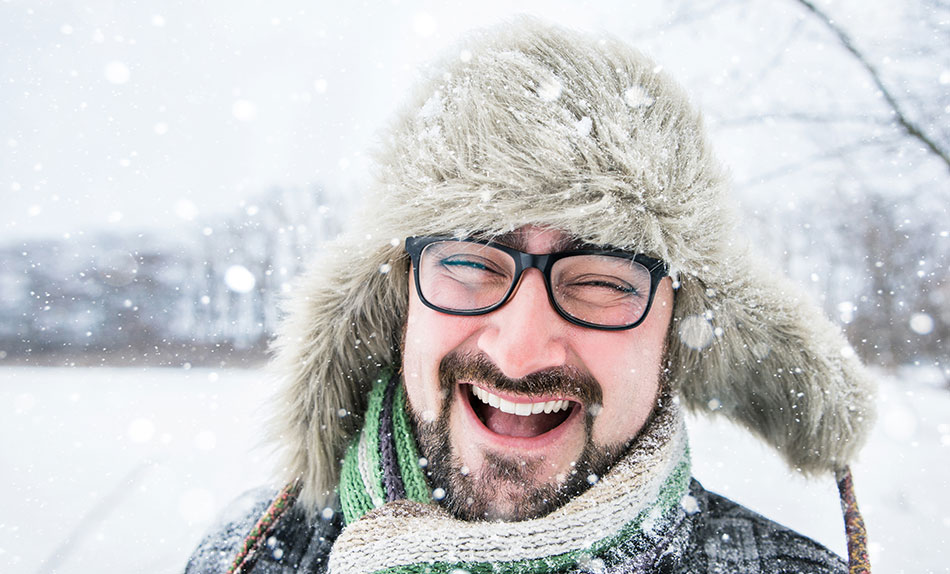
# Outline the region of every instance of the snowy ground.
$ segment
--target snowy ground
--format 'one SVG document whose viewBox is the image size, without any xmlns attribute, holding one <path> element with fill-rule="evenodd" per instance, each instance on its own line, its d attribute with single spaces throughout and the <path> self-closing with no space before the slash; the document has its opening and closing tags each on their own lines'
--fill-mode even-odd
<svg viewBox="0 0 950 574">
<path fill-rule="evenodd" d="M 0 573 L 174 573 L 182 570 L 189 554 L 217 512 L 242 490 L 266 482 L 271 464 L 267 451 L 259 446 L 267 400 L 275 386 L 259 371 L 91 369 L 35 369 L 10 367 L 0 369 L 0 548 Z M 879 423 L 854 473 L 858 497 L 869 527 L 875 573 L 948 572 L 950 520 L 950 393 L 926 382 L 926 370 L 910 371 L 903 386 L 890 379 L 881 383 Z M 844 537 L 835 488 L 830 478 L 811 482 L 790 474 L 772 452 L 727 423 L 690 420 L 695 475 L 707 486 L 817 539 L 840 553 L 844 552 Z"/>
</svg>

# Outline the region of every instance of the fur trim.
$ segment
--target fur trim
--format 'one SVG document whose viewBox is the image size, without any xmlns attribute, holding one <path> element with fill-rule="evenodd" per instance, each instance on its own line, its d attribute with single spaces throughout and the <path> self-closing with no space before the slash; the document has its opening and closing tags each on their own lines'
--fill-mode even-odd
<svg viewBox="0 0 950 574">
<path fill-rule="evenodd" d="M 802 298 L 801 289 L 782 279 L 739 244 L 727 198 L 728 180 L 710 149 L 700 115 L 690 107 L 685 92 L 647 58 L 613 39 L 587 37 L 523 19 L 472 38 L 452 58 L 430 70 L 431 77 L 398 116 L 378 156 L 378 184 L 367 199 L 366 226 L 330 246 L 295 290 L 278 338 L 276 365 L 286 382 L 274 429 L 286 451 L 285 470 L 292 477 L 303 477 L 302 501 L 321 504 L 336 486 L 343 448 L 358 429 L 370 380 L 382 365 L 399 363 L 398 340 L 407 314 L 408 260 L 401 247 L 406 236 L 432 234 L 503 233 L 531 224 L 560 229 L 587 242 L 634 250 L 668 261 L 678 284 L 668 349 L 670 379 L 691 409 L 715 410 L 748 427 L 782 453 L 792 467 L 808 472 L 825 472 L 852 460 L 872 424 L 873 384 L 834 325 Z"/>
</svg>

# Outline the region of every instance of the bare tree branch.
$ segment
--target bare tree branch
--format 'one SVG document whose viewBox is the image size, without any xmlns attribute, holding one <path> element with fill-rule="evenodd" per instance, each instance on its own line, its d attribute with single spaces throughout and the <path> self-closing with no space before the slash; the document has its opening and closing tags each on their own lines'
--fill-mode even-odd
<svg viewBox="0 0 950 574">
<path fill-rule="evenodd" d="M 800 112 L 767 112 L 758 114 L 721 118 L 714 123 L 717 128 L 725 128 L 744 127 L 748 125 L 762 125 L 764 121 L 787 122 L 799 124 L 810 123 L 825 125 L 839 124 L 874 125 L 890 125 L 889 121 L 868 116 L 863 114 L 859 115 L 828 112 L 820 114 L 812 114 Z"/>
<path fill-rule="evenodd" d="M 855 141 L 832 148 L 821 150 L 810 156 L 780 165 L 771 170 L 754 175 L 743 181 L 734 183 L 735 189 L 744 189 L 756 185 L 760 185 L 766 182 L 782 178 L 802 170 L 811 169 L 818 163 L 837 160 L 852 154 L 868 149 L 868 139 L 862 138 Z M 885 140 L 878 140 L 878 144 L 886 145 L 891 143 Z"/>
<path fill-rule="evenodd" d="M 671 2 L 667 7 L 671 13 L 664 24 L 658 25 L 651 25 L 642 29 L 635 30 L 635 37 L 641 41 L 683 26 L 692 26 L 698 22 L 702 22 L 718 11 L 731 7 L 739 6 L 750 1 L 748 0 L 713 0 L 705 4 L 694 1 L 681 0 L 680 2 Z"/>
<path fill-rule="evenodd" d="M 818 8 L 809 0 L 796 0 L 819 18 L 822 22 L 838 39 L 844 48 L 853 55 L 858 62 L 868 73 L 882 94 L 893 113 L 897 122 L 907 135 L 919 141 L 931 152 L 943 161 L 946 166 L 950 171 L 950 153 L 927 135 L 919 126 L 905 115 L 900 104 L 891 92 L 884 84 L 877 70 L 855 46 L 848 34 L 840 27 L 826 14 Z"/>
<path fill-rule="evenodd" d="M 772 48 L 773 54 L 769 61 L 759 68 L 758 72 L 754 76 L 749 78 L 736 92 L 740 95 L 747 93 L 750 88 L 763 82 L 766 77 L 778 68 L 780 63 L 784 57 L 787 47 L 795 42 L 803 29 L 803 20 L 798 20 L 794 24 L 784 39 L 780 42 L 776 42 Z"/>
</svg>

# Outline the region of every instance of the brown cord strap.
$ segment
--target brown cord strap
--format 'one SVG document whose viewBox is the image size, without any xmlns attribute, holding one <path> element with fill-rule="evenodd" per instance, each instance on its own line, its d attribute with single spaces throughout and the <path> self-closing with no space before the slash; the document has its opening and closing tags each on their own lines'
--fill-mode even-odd
<svg viewBox="0 0 950 574">
<path fill-rule="evenodd" d="M 867 547 L 867 533 L 865 524 L 858 507 L 853 485 L 852 476 L 849 466 L 845 467 L 835 473 L 846 530 L 849 560 L 849 574 L 867 574 L 871 573 Z"/>
<path fill-rule="evenodd" d="M 267 535 L 276 522 L 285 511 L 293 506 L 301 489 L 301 484 L 299 480 L 295 480 L 284 487 L 257 522 L 245 539 L 227 574 L 243 574 L 248 573 L 256 560 L 257 554 L 266 539 Z"/>
</svg>

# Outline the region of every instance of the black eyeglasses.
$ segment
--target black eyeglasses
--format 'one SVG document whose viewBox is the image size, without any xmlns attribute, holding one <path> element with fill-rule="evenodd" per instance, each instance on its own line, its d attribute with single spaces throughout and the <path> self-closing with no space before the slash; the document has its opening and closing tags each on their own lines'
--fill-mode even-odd
<svg viewBox="0 0 950 574">
<path fill-rule="evenodd" d="M 607 330 L 630 329 L 640 324 L 648 314 L 659 282 L 669 271 L 662 261 L 644 255 L 614 250 L 581 249 L 540 255 L 526 253 L 501 244 L 481 240 L 426 236 L 407 238 L 405 247 L 411 258 L 417 294 L 426 306 L 446 314 L 467 316 L 486 314 L 505 304 L 515 290 L 524 270 L 535 267 L 543 274 L 550 302 L 555 310 L 569 322 L 586 327 Z"/>
</svg>

